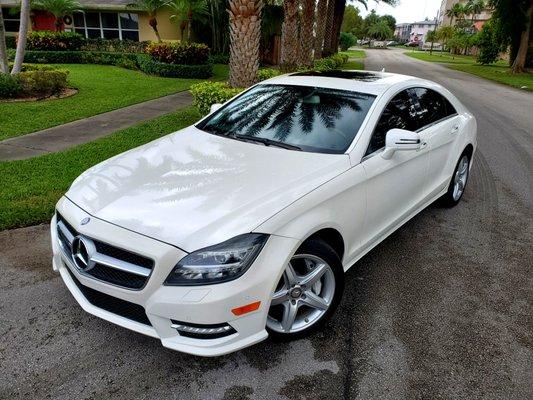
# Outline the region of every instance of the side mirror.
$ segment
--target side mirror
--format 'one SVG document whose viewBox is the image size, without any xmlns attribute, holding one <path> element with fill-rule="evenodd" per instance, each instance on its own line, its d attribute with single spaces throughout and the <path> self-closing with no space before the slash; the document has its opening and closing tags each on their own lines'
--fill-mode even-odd
<svg viewBox="0 0 533 400">
<path fill-rule="evenodd" d="M 381 153 L 382 158 L 386 159 L 390 159 L 396 151 L 413 150 L 418 150 L 422 147 L 420 137 L 418 133 L 402 129 L 395 128 L 390 130 L 386 133 L 385 150 Z"/>
<path fill-rule="evenodd" d="M 212 104 L 210 108 L 210 113 L 212 113 L 216 111 L 223 106 L 221 105 L 223 104 L 217 103 L 213 104 Z"/>
</svg>

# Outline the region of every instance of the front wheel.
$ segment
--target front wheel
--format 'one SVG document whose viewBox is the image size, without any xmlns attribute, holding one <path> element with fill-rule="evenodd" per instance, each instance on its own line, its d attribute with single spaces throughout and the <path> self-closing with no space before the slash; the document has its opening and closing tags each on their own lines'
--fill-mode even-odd
<svg viewBox="0 0 533 400">
<path fill-rule="evenodd" d="M 458 204 L 462 197 L 464 193 L 468 179 L 469 174 L 470 158 L 468 154 L 463 153 L 457 164 L 449 186 L 447 192 L 443 195 L 441 199 L 441 203 L 446 207 L 452 207 Z"/>
<path fill-rule="evenodd" d="M 304 336 L 319 328 L 333 313 L 341 298 L 344 288 L 344 272 L 339 257 L 329 245 L 321 240 L 310 240 L 302 245 L 286 266 L 283 274 L 273 294 L 266 324 L 267 329 L 272 336 L 279 339 L 291 339 Z"/>
</svg>

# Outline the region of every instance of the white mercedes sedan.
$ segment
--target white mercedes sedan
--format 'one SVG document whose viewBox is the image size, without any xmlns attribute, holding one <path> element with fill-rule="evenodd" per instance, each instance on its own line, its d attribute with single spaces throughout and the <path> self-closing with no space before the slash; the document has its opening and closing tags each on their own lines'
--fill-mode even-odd
<svg viewBox="0 0 533 400">
<path fill-rule="evenodd" d="M 210 114 L 194 125 L 114 157 L 89 169 L 77 178 L 58 204 L 52 222 L 53 266 L 83 309 L 101 318 L 137 332 L 160 339 L 164 347 L 203 356 L 223 355 L 272 337 L 292 339 L 306 335 L 322 326 L 334 311 L 343 295 L 345 272 L 365 254 L 436 199 L 444 206 L 456 206 L 464 193 L 476 147 L 476 121 L 472 114 L 446 89 L 432 82 L 402 75 L 364 71 L 296 72 L 259 83 L 225 104 L 213 106 Z"/>
</svg>

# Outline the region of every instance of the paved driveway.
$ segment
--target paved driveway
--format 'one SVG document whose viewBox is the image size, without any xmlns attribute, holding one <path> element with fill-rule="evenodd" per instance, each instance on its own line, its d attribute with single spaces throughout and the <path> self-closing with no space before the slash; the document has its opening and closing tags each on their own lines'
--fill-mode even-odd
<svg viewBox="0 0 533 400">
<path fill-rule="evenodd" d="M 450 211 L 431 206 L 382 243 L 348 272 L 345 298 L 337 314 L 324 331 L 308 339 L 290 343 L 265 342 L 235 354 L 215 359 L 203 359 L 165 350 L 156 340 L 133 333 L 83 313 L 56 275 L 51 272 L 47 226 L 42 226 L 0 233 L 0 398 L 52 398 L 233 399 L 360 399 L 445 398 L 524 399 L 533 397 L 533 312 L 532 308 L 533 286 L 533 94 L 521 92 L 438 66 L 413 60 L 395 51 L 369 51 L 366 68 L 401 72 L 434 79 L 452 90 L 477 115 L 479 127 L 479 150 L 463 203 Z"/>
</svg>

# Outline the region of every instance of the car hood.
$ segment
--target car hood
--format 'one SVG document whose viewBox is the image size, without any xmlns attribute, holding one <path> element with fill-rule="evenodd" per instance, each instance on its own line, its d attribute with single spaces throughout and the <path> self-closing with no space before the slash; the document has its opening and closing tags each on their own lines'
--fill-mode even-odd
<svg viewBox="0 0 533 400">
<path fill-rule="evenodd" d="M 95 166 L 85 172 L 76 179 L 65 196 L 93 216 L 114 224 L 190 251 L 221 242 L 239 234 L 250 232 L 279 211 L 307 193 L 349 168 L 349 156 L 301 152 L 235 140 L 206 133 L 194 127 L 190 127 L 114 157 Z"/>
</svg>

